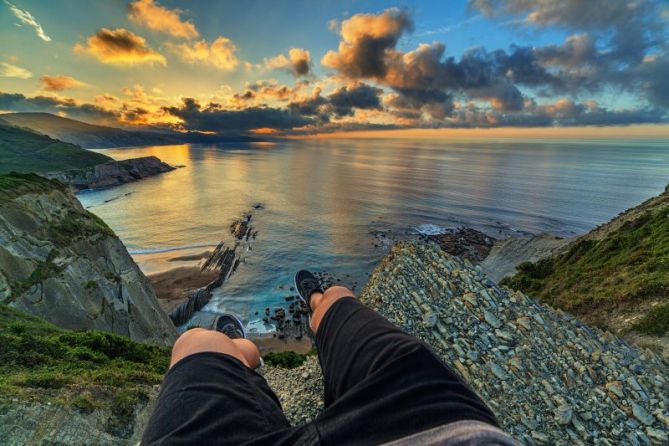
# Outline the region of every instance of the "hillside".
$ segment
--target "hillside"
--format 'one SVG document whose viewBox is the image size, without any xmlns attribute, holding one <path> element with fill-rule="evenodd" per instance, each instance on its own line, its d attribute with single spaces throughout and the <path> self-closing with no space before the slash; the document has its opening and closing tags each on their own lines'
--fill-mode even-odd
<svg viewBox="0 0 669 446">
<path fill-rule="evenodd" d="M 136 343 L 125 337 L 96 331 L 70 331 L 57 327 L 42 320 L 0 304 L 0 435 L 3 444 L 44 444 L 39 437 L 51 444 L 75 445 L 84 444 L 120 444 L 135 432 L 136 410 L 146 410 L 148 401 L 157 395 L 153 385 L 159 385 L 170 361 L 168 348 Z"/>
<path fill-rule="evenodd" d="M 123 335 L 137 341 L 170 346 L 175 337 L 175 330 L 170 320 L 159 306 L 150 283 L 134 262 L 121 242 L 103 221 L 83 208 L 67 186 L 57 181 L 45 179 L 34 174 L 9 174 L 0 177 L 0 302 L 16 309 L 41 317 L 63 328 L 100 330 Z"/>
<path fill-rule="evenodd" d="M 61 117 L 47 113 L 9 113 L 0 116 L 4 120 L 16 126 L 29 128 L 51 137 L 87 148 L 99 148 L 169 144 L 178 142 L 178 138 L 171 135 L 152 132 L 133 132 L 115 128 L 88 124 L 83 122 Z"/>
<path fill-rule="evenodd" d="M 608 223 L 573 241 L 558 253 L 534 263 L 527 262 L 518 266 L 518 273 L 502 282 L 506 286 L 531 294 L 551 305 L 567 310 L 593 324 L 622 334 L 631 330 L 645 335 L 660 336 L 669 333 L 669 190 L 621 214 Z"/>
<path fill-rule="evenodd" d="M 13 171 L 22 172 L 44 172 L 85 168 L 113 160 L 104 155 L 86 150 L 73 144 L 59 141 L 27 129 L 21 128 L 6 124 L 6 120 L 0 119 L 0 174 Z"/>
</svg>

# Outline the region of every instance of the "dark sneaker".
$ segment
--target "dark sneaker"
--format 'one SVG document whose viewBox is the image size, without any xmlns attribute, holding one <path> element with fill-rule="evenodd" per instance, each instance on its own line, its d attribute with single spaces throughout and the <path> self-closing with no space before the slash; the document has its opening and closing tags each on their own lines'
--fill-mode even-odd
<svg viewBox="0 0 669 446">
<path fill-rule="evenodd" d="M 316 292 L 324 293 L 319 280 L 310 272 L 306 270 L 299 270 L 295 276 L 295 287 L 299 297 L 307 306 L 309 313 L 311 313 L 310 299 L 312 294 Z"/>
<path fill-rule="evenodd" d="M 246 335 L 244 327 L 241 321 L 237 316 L 230 314 L 224 314 L 217 317 L 214 325 L 214 329 L 228 336 L 229 338 L 234 339 L 246 338 Z"/>
</svg>

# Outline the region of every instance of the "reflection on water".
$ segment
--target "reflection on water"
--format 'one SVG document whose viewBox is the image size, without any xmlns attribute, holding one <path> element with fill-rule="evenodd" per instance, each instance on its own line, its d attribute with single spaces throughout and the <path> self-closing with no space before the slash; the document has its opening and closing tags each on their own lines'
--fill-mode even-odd
<svg viewBox="0 0 669 446">
<path fill-rule="evenodd" d="M 446 227 L 466 225 L 485 230 L 493 236 L 514 231 L 568 235 L 584 232 L 663 189 L 669 177 L 669 144 L 665 141 L 608 141 L 602 142 L 510 141 L 307 140 L 257 144 L 228 144 L 215 147 L 186 145 L 107 150 L 103 153 L 119 159 L 152 154 L 173 165 L 186 166 L 175 171 L 121 187 L 81 194 L 80 200 L 115 230 L 146 272 L 165 267 L 164 259 L 177 253 L 138 255 L 142 252 L 192 246 L 198 252 L 224 238 L 230 221 L 260 201 L 266 208 L 256 213 L 255 227 L 259 230 L 259 239 L 234 278 L 223 287 L 206 309 L 210 311 L 236 311 L 252 321 L 267 305 L 279 305 L 287 293 L 294 271 L 303 267 L 337 272 L 347 283 L 362 282 L 383 252 L 373 249 L 370 229 L 388 228 L 405 229 L 428 223 Z"/>
</svg>

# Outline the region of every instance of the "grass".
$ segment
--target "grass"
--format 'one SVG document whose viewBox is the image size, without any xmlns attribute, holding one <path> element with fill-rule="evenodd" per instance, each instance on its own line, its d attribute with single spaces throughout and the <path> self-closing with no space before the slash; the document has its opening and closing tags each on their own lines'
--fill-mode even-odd
<svg viewBox="0 0 669 446">
<path fill-rule="evenodd" d="M 301 366 L 306 360 L 308 356 L 315 355 L 317 351 L 313 350 L 306 354 L 300 354 L 291 351 L 281 352 L 270 352 L 263 356 L 264 364 L 283 368 L 292 369 Z"/>
<path fill-rule="evenodd" d="M 567 252 L 533 263 L 524 263 L 518 266 L 519 271 L 515 276 L 503 280 L 500 284 L 522 291 L 550 304 L 595 321 L 603 321 L 601 325 L 606 326 L 606 320 L 612 312 L 634 313 L 645 302 L 657 301 L 664 302 L 669 301 L 669 210 L 665 209 L 646 212 L 635 219 L 624 224 L 618 229 L 601 240 L 582 240 L 573 245 Z M 668 305 L 664 304 L 650 311 L 633 329 L 643 332 L 661 335 L 669 331 Z"/>
<path fill-rule="evenodd" d="M 39 318 L 19 312 L 0 303 L 0 397 L 15 397 L 26 399 L 36 396 L 41 401 L 52 399 L 69 405 L 87 413 L 99 408 L 108 408 L 112 413 L 108 428 L 110 432 L 119 434 L 130 418 L 137 403 L 146 399 L 145 386 L 160 383 L 168 367 L 170 352 L 167 348 L 137 343 L 123 336 L 95 331 L 71 331 L 59 328 Z"/>
<path fill-rule="evenodd" d="M 22 195 L 29 193 L 38 193 L 47 192 L 55 189 L 64 191 L 68 186 L 56 180 L 50 180 L 33 173 L 29 173 L 11 172 L 10 174 L 0 175 L 0 203 L 10 201 Z"/>
<path fill-rule="evenodd" d="M 23 128 L 0 124 L 0 174 L 13 171 L 20 172 L 45 172 L 60 171 L 86 168 L 109 161 L 112 159 L 101 154 L 83 149 L 76 145 L 60 141 Z"/>
<path fill-rule="evenodd" d="M 641 333 L 653 336 L 663 336 L 669 329 L 669 303 L 666 304 L 655 306 L 640 320 L 633 325 L 633 329 Z"/>
</svg>

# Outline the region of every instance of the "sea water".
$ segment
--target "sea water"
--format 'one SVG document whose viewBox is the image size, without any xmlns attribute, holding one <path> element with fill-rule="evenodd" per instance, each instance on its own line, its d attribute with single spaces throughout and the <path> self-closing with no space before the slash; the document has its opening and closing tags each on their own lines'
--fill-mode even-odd
<svg viewBox="0 0 669 446">
<path fill-rule="evenodd" d="M 663 190 L 669 181 L 669 140 L 497 140 L 309 139 L 255 143 L 161 146 L 100 150 L 117 159 L 153 155 L 180 169 L 112 189 L 84 192 L 78 196 L 84 206 L 104 219 L 119 236 L 146 274 L 178 266 L 180 262 L 165 262 L 171 257 L 212 249 L 219 241 L 229 239 L 229 223 L 249 210 L 253 210 L 253 224 L 259 235 L 234 275 L 220 288 L 198 317 L 226 311 L 238 313 L 251 328 L 266 329 L 260 322 L 265 308 L 285 305 L 295 271 L 303 268 L 332 272 L 342 283 L 360 288 L 388 247 L 373 236 L 373 231 L 432 234 L 465 225 L 482 230 L 493 237 L 548 232 L 567 237 L 587 231 Z M 251 209 L 259 202 L 264 209 Z"/>
</svg>

